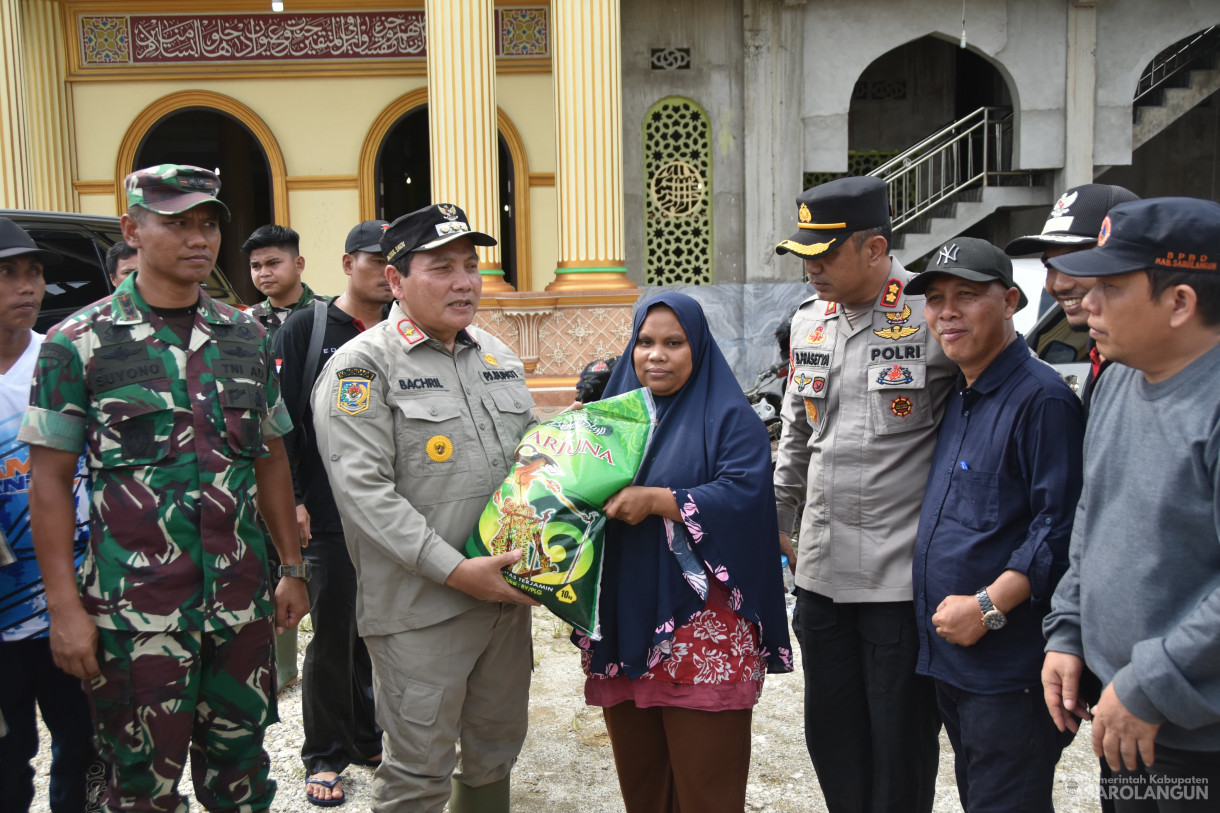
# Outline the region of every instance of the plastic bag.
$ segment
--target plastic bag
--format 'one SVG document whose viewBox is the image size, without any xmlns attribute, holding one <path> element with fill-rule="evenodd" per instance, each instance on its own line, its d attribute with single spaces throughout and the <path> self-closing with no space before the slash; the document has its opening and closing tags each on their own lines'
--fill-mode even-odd
<svg viewBox="0 0 1220 813">
<path fill-rule="evenodd" d="M 524 553 L 520 561 L 503 571 L 506 581 L 535 598 L 557 616 L 598 641 L 600 634 L 597 614 L 605 519 L 602 509 L 608 498 L 632 483 L 642 461 L 655 424 L 655 406 L 650 392 L 645 388 L 585 405 L 583 409 L 565 412 L 531 429 L 517 446 L 514 468 L 489 501 L 466 545 L 467 557 L 497 555 L 520 548 Z"/>
</svg>

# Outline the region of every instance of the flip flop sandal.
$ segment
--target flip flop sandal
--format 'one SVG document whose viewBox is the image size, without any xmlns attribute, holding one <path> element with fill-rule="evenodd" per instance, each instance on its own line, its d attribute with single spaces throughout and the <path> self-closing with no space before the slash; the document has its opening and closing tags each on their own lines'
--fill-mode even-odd
<svg viewBox="0 0 1220 813">
<path fill-rule="evenodd" d="M 321 807 L 333 807 L 343 805 L 346 801 L 346 791 L 340 798 L 322 799 L 306 793 L 306 797 L 310 804 Z M 313 784 L 320 785 L 332 789 L 344 779 L 341 775 L 332 780 L 325 780 L 311 777 L 307 777 L 306 782 L 306 786 Z"/>
</svg>

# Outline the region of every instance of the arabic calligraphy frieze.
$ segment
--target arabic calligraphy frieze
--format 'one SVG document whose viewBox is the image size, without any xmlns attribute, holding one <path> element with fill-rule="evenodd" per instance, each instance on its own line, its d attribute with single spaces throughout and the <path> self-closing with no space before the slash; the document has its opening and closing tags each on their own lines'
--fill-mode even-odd
<svg viewBox="0 0 1220 813">
<path fill-rule="evenodd" d="M 423 10 L 387 12 L 322 12 L 301 14 L 267 13 L 254 14 L 79 16 L 79 30 L 83 67 L 96 66 L 303 60 L 423 59 L 426 55 L 426 24 Z M 548 16 L 545 6 L 496 10 L 498 56 L 547 56 Z"/>
</svg>

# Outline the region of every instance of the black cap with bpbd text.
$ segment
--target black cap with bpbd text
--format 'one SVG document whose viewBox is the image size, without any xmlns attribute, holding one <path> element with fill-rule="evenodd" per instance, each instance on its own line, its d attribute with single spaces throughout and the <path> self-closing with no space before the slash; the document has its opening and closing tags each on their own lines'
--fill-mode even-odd
<svg viewBox="0 0 1220 813">
<path fill-rule="evenodd" d="M 1050 265 L 1070 276 L 1091 277 L 1112 276 L 1147 269 L 1159 269 L 1217 274 L 1220 257 L 1220 203 L 1188 197 L 1166 197 L 1134 201 L 1114 207 L 1102 222 L 1095 248 L 1049 259 Z"/>
</svg>

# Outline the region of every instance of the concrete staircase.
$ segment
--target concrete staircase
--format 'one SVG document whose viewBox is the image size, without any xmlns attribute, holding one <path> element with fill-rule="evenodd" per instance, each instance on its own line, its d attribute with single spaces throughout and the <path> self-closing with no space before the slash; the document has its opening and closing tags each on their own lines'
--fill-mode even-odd
<svg viewBox="0 0 1220 813">
<path fill-rule="evenodd" d="M 962 232 L 1003 208 L 1038 206 L 1049 207 L 1054 201 L 1053 191 L 1048 185 L 1031 186 L 993 186 L 962 190 L 953 200 L 942 204 L 927 216 L 915 220 L 894 235 L 894 254 L 906 267 L 940 247 L 945 241 Z"/>
<path fill-rule="evenodd" d="M 1184 70 L 1174 78 L 1180 80 L 1175 84 L 1168 84 L 1159 88 L 1134 106 L 1133 149 L 1141 146 L 1176 120 L 1214 93 L 1220 90 L 1220 68 L 1216 67 L 1216 55 L 1213 51 L 1210 58 L 1211 65 Z"/>
<path fill-rule="evenodd" d="M 1049 172 L 1012 170 L 1011 165 L 1011 114 L 999 108 L 982 108 L 928 137 L 869 173 L 887 182 L 894 219 L 894 253 L 904 265 L 911 265 L 949 240 L 999 210 L 1018 207 L 1047 207 L 1054 201 Z M 1214 26 L 1174 44 L 1157 56 L 1142 75 L 1133 107 L 1133 149 L 1142 146 L 1176 120 L 1220 90 L 1220 26 Z"/>
<path fill-rule="evenodd" d="M 868 173 L 886 182 L 894 229 L 893 252 L 906 266 L 931 252 L 948 240 L 1002 208 L 1050 205 L 1053 200 L 1045 172 L 1012 169 L 1013 118 L 1011 109 L 983 107 L 937 131 Z"/>
</svg>

